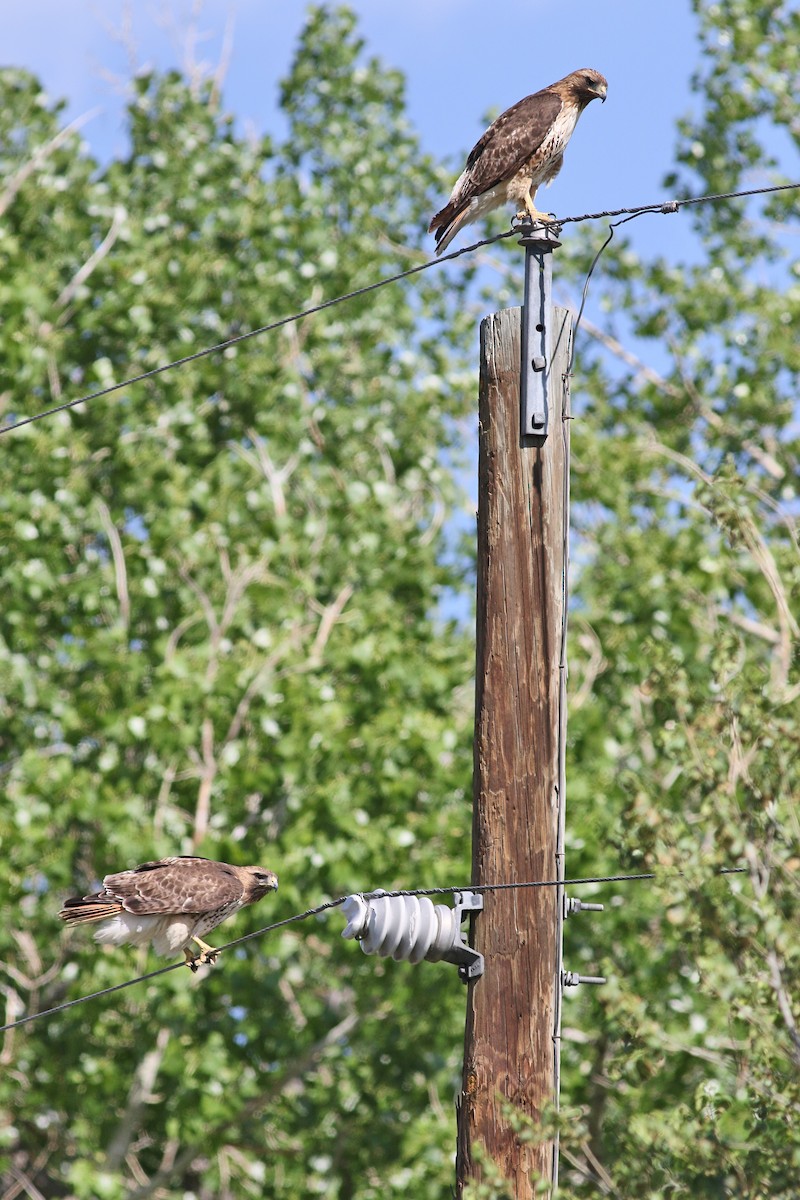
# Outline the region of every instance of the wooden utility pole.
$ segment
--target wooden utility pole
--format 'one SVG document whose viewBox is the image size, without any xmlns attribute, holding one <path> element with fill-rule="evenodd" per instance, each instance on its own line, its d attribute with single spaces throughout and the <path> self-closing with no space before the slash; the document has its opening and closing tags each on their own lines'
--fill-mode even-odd
<svg viewBox="0 0 800 1200">
<path fill-rule="evenodd" d="M 563 749 L 562 683 L 569 460 L 568 379 L 572 325 L 568 310 L 552 309 L 551 354 L 548 364 L 549 437 L 520 436 L 521 310 L 513 309 L 488 316 L 481 326 L 476 702 L 474 772 L 473 885 L 563 878 L 559 794 Z M 556 1101 L 561 973 L 562 887 L 486 892 L 483 913 L 476 919 L 474 946 L 486 957 L 483 977 L 469 984 L 463 1082 L 459 1106 L 457 1194 L 470 1182 L 491 1176 L 490 1160 L 517 1200 L 533 1200 L 540 1178 L 553 1182 L 554 1144 L 529 1140 L 514 1119 L 515 1113 L 535 1124 L 544 1107 Z"/>
</svg>

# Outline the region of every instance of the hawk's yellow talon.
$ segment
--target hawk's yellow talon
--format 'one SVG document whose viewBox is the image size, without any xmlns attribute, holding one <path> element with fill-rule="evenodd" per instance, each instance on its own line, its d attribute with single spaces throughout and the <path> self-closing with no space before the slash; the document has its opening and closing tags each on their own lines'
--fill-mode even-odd
<svg viewBox="0 0 800 1200">
<path fill-rule="evenodd" d="M 221 951 L 210 946 L 197 937 L 190 939 L 195 942 L 200 948 L 200 954 L 192 955 L 188 948 L 184 950 L 186 961 L 186 965 L 195 973 L 201 965 L 212 965 L 216 960 Z"/>
</svg>

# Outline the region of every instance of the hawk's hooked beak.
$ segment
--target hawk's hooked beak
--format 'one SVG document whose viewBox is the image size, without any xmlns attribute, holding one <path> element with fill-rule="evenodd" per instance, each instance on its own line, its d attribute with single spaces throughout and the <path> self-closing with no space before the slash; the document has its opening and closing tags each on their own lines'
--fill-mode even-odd
<svg viewBox="0 0 800 1200">
<path fill-rule="evenodd" d="M 605 103 L 607 96 L 607 85 L 601 85 L 598 89 L 597 94 L 603 103 Z"/>
</svg>

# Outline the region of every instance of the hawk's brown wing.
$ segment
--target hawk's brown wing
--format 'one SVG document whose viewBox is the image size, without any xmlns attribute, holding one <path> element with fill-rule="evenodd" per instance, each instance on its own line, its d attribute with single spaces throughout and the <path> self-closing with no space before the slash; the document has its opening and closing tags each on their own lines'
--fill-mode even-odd
<svg viewBox="0 0 800 1200">
<path fill-rule="evenodd" d="M 468 209 L 472 201 L 501 183 L 510 181 L 543 144 L 561 111 L 563 102 L 558 93 L 547 88 L 524 98 L 500 115 L 486 131 L 470 153 L 464 172 L 445 207 L 434 215 L 429 226 L 429 232 L 436 231 L 436 241 L 443 248 L 449 243 L 458 225 L 458 217 Z"/>
<path fill-rule="evenodd" d="M 465 170 L 465 186 L 458 200 L 464 204 L 475 196 L 482 194 L 499 183 L 511 179 L 530 159 L 545 140 L 562 108 L 562 98 L 555 92 L 545 89 L 522 99 L 499 116 L 487 130 L 470 153 Z"/>
<path fill-rule="evenodd" d="M 182 856 L 142 864 L 134 869 L 106 876 L 103 881 L 105 890 L 99 896 L 118 901 L 126 911 L 136 914 L 181 913 L 200 914 L 216 910 L 241 899 L 244 890 L 241 881 L 229 865 L 200 857 Z"/>
</svg>

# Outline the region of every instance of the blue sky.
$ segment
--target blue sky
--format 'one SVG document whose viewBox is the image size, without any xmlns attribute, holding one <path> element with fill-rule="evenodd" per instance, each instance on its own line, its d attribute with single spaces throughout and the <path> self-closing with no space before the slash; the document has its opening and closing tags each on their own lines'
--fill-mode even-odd
<svg viewBox="0 0 800 1200">
<path fill-rule="evenodd" d="M 406 73 L 410 116 L 427 150 L 454 161 L 478 139 L 487 110 L 499 110 L 577 67 L 594 66 L 609 78 L 609 101 L 588 109 L 569 148 L 565 169 L 540 202 L 563 215 L 641 203 L 663 198 L 662 179 L 672 162 L 676 118 L 692 106 L 688 80 L 697 63 L 696 25 L 687 0 L 510 0 L 500 5 L 481 0 L 354 0 L 369 50 Z M 102 110 L 83 130 L 93 152 L 104 159 L 125 149 L 120 80 L 129 77 L 131 64 L 181 65 L 192 11 L 198 7 L 196 57 L 217 65 L 228 26 L 232 40 L 224 93 L 225 105 L 244 127 L 282 132 L 276 106 L 278 81 L 286 71 L 307 6 L 294 0 L 128 0 L 26 0 L 3 6 L 3 62 L 35 71 L 53 97 L 67 97 L 70 117 L 100 106 Z M 681 236 L 661 221 L 635 223 L 643 246 L 654 249 L 660 236 Z M 129 46 L 119 40 L 126 10 L 130 19 Z"/>
</svg>

